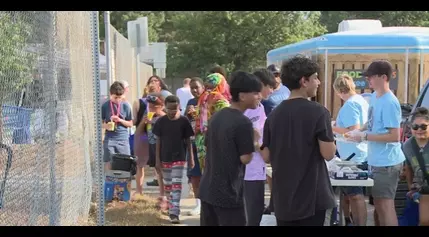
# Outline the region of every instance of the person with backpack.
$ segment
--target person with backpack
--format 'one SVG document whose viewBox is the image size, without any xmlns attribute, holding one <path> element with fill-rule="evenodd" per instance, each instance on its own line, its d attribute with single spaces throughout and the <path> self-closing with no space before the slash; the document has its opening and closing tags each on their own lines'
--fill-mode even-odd
<svg viewBox="0 0 429 237">
<path fill-rule="evenodd" d="M 416 109 L 411 119 L 412 137 L 405 142 L 402 147 L 403 152 L 406 158 L 405 167 L 405 176 L 410 190 L 407 194 L 407 200 L 408 204 L 404 213 L 410 213 L 404 215 L 407 219 L 407 224 L 399 223 L 402 225 L 412 225 L 429 226 L 429 194 L 428 190 L 429 180 L 429 128 L 428 130 L 429 122 L 429 110 L 423 107 L 421 107 Z M 410 212 L 413 208 L 415 211 Z"/>
</svg>

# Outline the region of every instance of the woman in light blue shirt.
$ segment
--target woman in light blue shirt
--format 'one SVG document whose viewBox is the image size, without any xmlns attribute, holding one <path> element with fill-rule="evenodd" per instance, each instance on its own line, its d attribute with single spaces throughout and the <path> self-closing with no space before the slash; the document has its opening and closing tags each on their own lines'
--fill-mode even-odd
<svg viewBox="0 0 429 237">
<path fill-rule="evenodd" d="M 332 128 L 335 134 L 341 134 L 341 135 L 353 130 L 361 128 L 367 121 L 369 105 L 367 101 L 360 95 L 355 92 L 355 85 L 352 78 L 347 75 L 342 75 L 335 80 L 333 85 L 335 93 L 344 101 L 344 105 L 339 110 L 336 120 L 333 124 Z M 342 190 L 349 201 L 351 210 L 353 217 L 353 225 L 365 226 L 367 213 L 365 201 L 363 193 L 363 187 L 349 187 Z M 356 143 L 340 141 L 337 141 L 337 148 L 341 159 L 345 159 L 355 152 L 355 156 L 350 160 L 360 163 L 365 162 L 367 158 L 367 143 Z M 350 225 L 351 221 L 350 218 L 346 218 L 346 223 Z M 347 214 L 348 205 L 344 205 L 347 210 L 343 211 Z M 346 199 L 344 203 L 348 203 Z"/>
</svg>

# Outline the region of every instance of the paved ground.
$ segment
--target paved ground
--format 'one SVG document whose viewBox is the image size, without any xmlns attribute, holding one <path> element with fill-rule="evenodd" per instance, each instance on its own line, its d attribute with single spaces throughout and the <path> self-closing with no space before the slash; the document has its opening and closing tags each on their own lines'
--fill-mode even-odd
<svg viewBox="0 0 429 237">
<path fill-rule="evenodd" d="M 180 218 L 181 220 L 181 226 L 199 226 L 199 216 L 188 216 L 185 214 L 195 207 L 195 201 L 193 198 L 189 198 L 189 187 L 186 181 L 183 184 L 183 188 L 181 204 L 182 214 Z M 146 182 L 153 180 L 153 176 L 147 177 L 145 179 L 144 193 L 150 195 L 156 196 L 159 192 L 157 187 L 150 187 L 146 186 Z M 373 206 L 368 204 L 368 198 L 366 200 L 368 213 L 368 217 L 367 226 L 374 226 L 373 213 Z M 269 200 L 269 189 L 267 184 L 266 186 L 265 201 L 268 206 Z M 330 213 L 329 211 L 326 218 L 325 225 L 329 225 Z M 132 188 L 135 189 L 135 182 L 133 179 Z"/>
</svg>

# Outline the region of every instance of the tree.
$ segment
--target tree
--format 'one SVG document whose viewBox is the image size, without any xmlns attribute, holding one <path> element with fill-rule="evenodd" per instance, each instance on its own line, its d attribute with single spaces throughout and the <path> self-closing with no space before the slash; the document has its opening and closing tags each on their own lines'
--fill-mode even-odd
<svg viewBox="0 0 429 237">
<path fill-rule="evenodd" d="M 127 37 L 127 22 L 135 20 L 140 17 L 148 17 L 148 21 L 149 41 L 152 42 L 157 42 L 159 37 L 158 34 L 161 26 L 164 22 L 164 12 L 139 11 L 110 11 L 110 24 L 116 28 L 121 34 Z M 100 10 L 99 14 L 100 30 L 100 36 L 99 34 L 100 39 L 104 39 L 105 37 L 104 16 L 104 12 Z"/>
<path fill-rule="evenodd" d="M 241 11 L 243 12 L 226 11 L 222 12 L 189 12 L 173 15 L 171 21 L 175 28 L 174 41 L 169 43 L 167 54 L 167 76 L 188 76 L 203 75 L 207 73 L 207 66 L 216 63 L 225 67 L 227 71 L 244 70 L 252 70 L 258 67 L 265 67 L 265 55 L 270 49 L 320 35 L 325 32 L 325 28 L 318 23 L 320 12 L 297 12 L 293 11 L 259 12 Z M 184 71 L 188 75 L 183 75 Z"/>
<path fill-rule="evenodd" d="M 2 105 L 0 108 L 0 143 L 2 139 L 3 129 L 3 106 L 11 99 L 10 97 L 16 96 L 16 93 L 21 91 L 26 85 L 32 81 L 33 71 L 36 59 L 34 54 L 30 52 L 28 43 L 32 32 L 31 27 L 22 20 L 19 15 L 11 14 L 7 12 L 0 12 L 0 63 L 0 104 Z"/>
</svg>

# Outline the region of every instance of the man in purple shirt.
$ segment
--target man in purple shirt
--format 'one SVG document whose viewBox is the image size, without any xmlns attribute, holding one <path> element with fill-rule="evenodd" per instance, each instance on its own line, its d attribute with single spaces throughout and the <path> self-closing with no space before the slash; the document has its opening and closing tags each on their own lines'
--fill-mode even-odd
<svg viewBox="0 0 429 237">
<path fill-rule="evenodd" d="M 260 102 L 263 104 L 265 111 L 266 116 L 267 116 L 283 101 L 287 99 L 290 95 L 290 90 L 284 85 L 283 84 L 280 78 L 280 69 L 274 64 L 270 64 L 267 68 L 274 76 L 276 84 L 275 85 L 272 93 L 265 100 L 265 98 Z M 271 177 L 267 176 L 267 182 L 269 186 L 271 193 L 270 201 L 268 207 L 265 209 L 264 214 L 270 214 L 274 212 L 274 208 L 272 194 L 272 181 Z"/>
<path fill-rule="evenodd" d="M 246 165 L 246 168 L 244 180 L 244 196 L 245 210 L 247 226 L 259 226 L 261 221 L 264 210 L 264 199 L 266 175 L 266 166 L 259 151 L 253 152 L 253 158 L 250 163 Z M 255 139 L 259 138 L 257 143 L 262 144 L 262 138 L 263 128 L 266 118 L 264 107 L 261 103 L 256 109 L 247 109 L 243 114 L 250 119 L 253 125 L 255 135 Z M 266 69 L 260 69 L 253 73 L 263 85 L 261 96 L 263 99 L 267 99 L 272 92 L 276 84 L 276 82 L 273 74 Z"/>
</svg>

